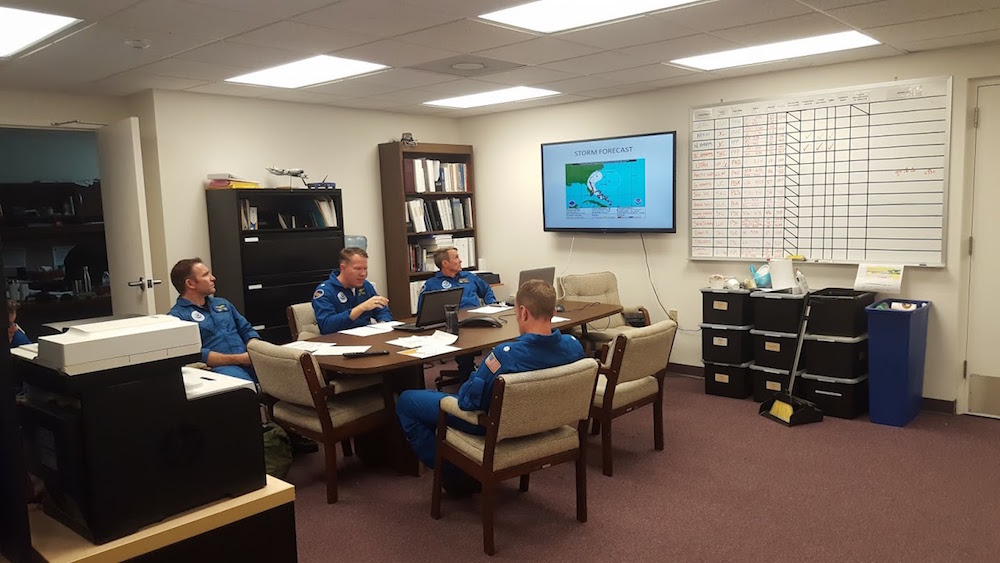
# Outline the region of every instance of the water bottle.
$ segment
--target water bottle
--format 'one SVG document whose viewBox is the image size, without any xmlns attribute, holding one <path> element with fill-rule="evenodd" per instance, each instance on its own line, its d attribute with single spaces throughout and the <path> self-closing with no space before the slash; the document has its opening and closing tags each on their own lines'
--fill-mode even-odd
<svg viewBox="0 0 1000 563">
<path fill-rule="evenodd" d="M 459 333 L 459 322 L 458 315 L 459 305 L 445 305 L 445 317 L 446 331 L 457 336 Z"/>
<path fill-rule="evenodd" d="M 89 270 L 89 266 L 84 266 L 82 275 L 83 279 L 83 287 L 84 293 L 88 293 L 92 292 L 92 281 L 90 277 Z"/>
<path fill-rule="evenodd" d="M 104 271 L 102 277 L 102 286 L 105 287 L 109 287 L 110 285 L 110 275 L 108 271 Z"/>
</svg>

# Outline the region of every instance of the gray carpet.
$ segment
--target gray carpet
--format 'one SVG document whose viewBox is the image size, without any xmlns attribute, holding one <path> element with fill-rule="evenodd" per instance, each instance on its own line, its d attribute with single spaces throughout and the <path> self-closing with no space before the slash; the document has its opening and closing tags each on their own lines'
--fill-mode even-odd
<svg viewBox="0 0 1000 563">
<path fill-rule="evenodd" d="M 599 437 L 589 439 L 589 521 L 583 525 L 575 520 L 573 465 L 568 463 L 533 474 L 529 493 L 518 493 L 516 479 L 503 484 L 496 519 L 497 560 L 546 560 L 725 561 L 755 559 L 778 561 L 995 561 L 1000 550 L 1000 421 L 923 412 L 904 429 L 871 424 L 865 416 L 852 421 L 828 417 L 820 423 L 790 429 L 757 415 L 757 403 L 704 395 L 702 380 L 674 377 L 667 380 L 664 410 L 666 450 L 658 453 L 652 449 L 652 418 L 649 406 L 614 421 L 614 478 L 600 474 Z M 340 461 L 340 503 L 326 505 L 322 453 L 298 457 L 288 478 L 295 486 L 298 545 L 300 561 L 427 561 L 483 559 L 479 497 L 443 500 L 441 521 L 429 517 L 432 474 L 406 478 L 384 468 L 367 468 L 355 457 Z"/>
</svg>

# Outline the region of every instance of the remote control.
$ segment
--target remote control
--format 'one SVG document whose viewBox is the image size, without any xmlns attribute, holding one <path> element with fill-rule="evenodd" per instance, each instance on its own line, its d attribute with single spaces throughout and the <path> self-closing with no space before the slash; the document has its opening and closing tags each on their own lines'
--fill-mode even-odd
<svg viewBox="0 0 1000 563">
<path fill-rule="evenodd" d="M 375 356 L 388 355 L 390 351 L 382 350 L 375 351 L 354 352 L 342 354 L 344 358 L 358 358 L 371 356 Z"/>
</svg>

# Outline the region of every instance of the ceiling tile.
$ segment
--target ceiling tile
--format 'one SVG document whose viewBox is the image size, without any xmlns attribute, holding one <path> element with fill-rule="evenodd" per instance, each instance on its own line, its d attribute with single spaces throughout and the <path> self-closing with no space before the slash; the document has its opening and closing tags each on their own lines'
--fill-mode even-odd
<svg viewBox="0 0 1000 563">
<path fill-rule="evenodd" d="M 742 47 L 737 43 L 732 42 L 707 34 L 700 34 L 622 49 L 621 52 L 649 63 L 654 62 L 665 62 L 680 58 L 722 51 Z"/>
<path fill-rule="evenodd" d="M 477 52 L 478 55 L 505 60 L 527 65 L 534 65 L 577 57 L 595 53 L 601 51 L 596 48 L 560 40 L 550 37 L 542 37 L 536 39 L 492 49 Z"/>
<path fill-rule="evenodd" d="M 110 24 L 125 26 L 147 31 L 170 32 L 174 30 L 182 30 L 186 35 L 208 39 L 219 39 L 264 25 L 270 21 L 267 16 L 229 10 L 177 0 L 145 0 L 108 17 L 105 21 Z"/>
<path fill-rule="evenodd" d="M 538 67 L 527 66 L 508 71 L 482 76 L 481 80 L 515 86 L 530 85 L 572 78 L 578 76 L 571 73 Z"/>
<path fill-rule="evenodd" d="M 725 39 L 748 46 L 767 44 L 789 40 L 851 30 L 848 26 L 820 13 L 809 14 L 727 29 L 713 32 L 713 34 Z"/>
<path fill-rule="evenodd" d="M 403 89 L 372 96 L 370 97 L 390 102 L 394 102 L 399 105 L 416 105 L 428 101 L 440 98 L 439 94 L 424 90 L 418 89 Z"/>
<path fill-rule="evenodd" d="M 793 0 L 719 0 L 688 7 L 683 7 L 663 12 L 650 16 L 700 31 L 712 31 L 737 27 L 811 13 L 809 8 Z"/>
<path fill-rule="evenodd" d="M 415 88 L 445 82 L 453 81 L 457 77 L 443 74 L 410 69 L 391 69 L 354 79 L 356 83 L 384 85 L 398 89 Z"/>
<path fill-rule="evenodd" d="M 830 10 L 849 6 L 875 2 L 879 0 L 800 0 L 801 3 L 819 10 Z"/>
<path fill-rule="evenodd" d="M 622 83 L 639 83 L 680 76 L 691 74 L 691 70 L 673 66 L 658 63 L 655 64 L 598 74 L 594 76 L 615 82 Z"/>
<path fill-rule="evenodd" d="M 958 14 L 980 10 L 979 0 L 952 0 L 945 2 L 938 0 L 883 0 L 829 11 L 830 15 L 848 24 L 860 29 L 884 26 Z"/>
<path fill-rule="evenodd" d="M 333 34 L 330 29 L 291 21 L 282 21 L 245 33 L 228 38 L 230 42 L 282 49 L 310 54 L 321 54 L 371 42 L 377 40 L 375 36 L 347 31 L 339 31 Z"/>
<path fill-rule="evenodd" d="M 710 80 L 717 77 L 708 76 L 708 73 L 695 73 L 682 76 L 633 84 L 626 84 L 605 88 L 590 90 L 586 90 L 580 94 L 595 98 L 611 97 L 661 89 L 679 85 Z"/>
<path fill-rule="evenodd" d="M 388 85 L 366 82 L 362 82 L 357 79 L 347 79 L 302 89 L 306 91 L 337 95 L 350 98 L 370 96 L 390 92 L 397 88 Z"/>
<path fill-rule="evenodd" d="M 181 90 L 207 84 L 207 81 L 157 75 L 139 70 L 134 70 L 118 74 L 109 78 L 104 79 L 85 85 L 89 92 L 120 96 L 128 95 L 138 92 L 151 89 Z"/>
<path fill-rule="evenodd" d="M 986 10 L 982 11 L 888 26 L 866 29 L 864 32 L 885 43 L 892 45 L 929 39 L 941 38 L 971 33 L 977 33 L 1000 29 L 1000 10 Z"/>
<path fill-rule="evenodd" d="M 360 109 L 371 109 L 382 110 L 397 107 L 403 104 L 391 101 L 378 99 L 370 97 L 363 97 L 359 98 L 349 98 L 338 101 L 332 104 L 341 107 L 346 107 Z"/>
<path fill-rule="evenodd" d="M 406 67 L 453 56 L 457 54 L 456 52 L 409 44 L 393 40 L 381 40 L 375 42 L 335 52 L 335 55 L 388 65 L 394 67 Z"/>
<path fill-rule="evenodd" d="M 456 21 L 411 33 L 395 37 L 398 41 L 437 48 L 454 50 L 464 53 L 471 53 L 533 39 L 536 35 L 508 29 L 478 21 L 465 19 Z"/>
<path fill-rule="evenodd" d="M 270 1 L 228 0 L 187 0 L 193 3 L 206 5 L 230 10 L 241 11 L 265 15 L 269 17 L 282 19 L 292 17 L 335 2 L 338 0 L 292 0 Z"/>
<path fill-rule="evenodd" d="M 217 82 L 191 88 L 185 91 L 198 93 L 233 96 L 259 98 L 267 94 L 270 88 L 223 82 Z"/>
<path fill-rule="evenodd" d="M 458 18 L 474 17 L 516 5 L 523 4 L 526 0 L 401 0 L 402 3 L 420 8 L 446 12 Z"/>
<path fill-rule="evenodd" d="M 169 58 L 141 67 L 141 70 L 158 75 L 194 79 L 217 81 L 247 73 L 250 69 L 243 67 L 213 64 L 176 58 Z"/>
<path fill-rule="evenodd" d="M 459 80 L 426 86 L 420 89 L 440 94 L 439 98 L 451 97 L 478 93 L 497 90 L 503 87 L 495 83 L 487 82 L 481 80 L 464 78 Z"/>
<path fill-rule="evenodd" d="M 419 7 L 393 0 L 342 0 L 331 5 L 294 17 L 294 21 L 336 29 L 345 29 L 353 32 L 369 34 L 385 38 L 427 28 L 458 19 L 456 15 L 429 7 Z"/>
<path fill-rule="evenodd" d="M 305 103 L 322 104 L 332 104 L 346 99 L 345 97 L 321 93 L 298 89 L 270 89 L 263 97 L 275 100 Z"/>
<path fill-rule="evenodd" d="M 593 76 L 583 76 L 575 78 L 540 84 L 537 87 L 542 88 L 549 89 L 564 93 L 574 93 L 620 85 L 620 83 Z"/>
<path fill-rule="evenodd" d="M 543 67 L 583 75 L 588 75 L 642 66 L 646 61 L 616 51 L 606 51 L 601 53 L 545 64 Z"/>
<path fill-rule="evenodd" d="M 896 46 L 911 52 L 943 48 L 979 43 L 994 42 L 1000 41 L 1000 30 L 989 31 L 965 34 L 960 35 L 907 42 L 897 44 Z"/>
<path fill-rule="evenodd" d="M 670 39 L 695 34 L 695 30 L 673 22 L 665 18 L 656 18 L 648 16 L 642 16 L 609 24 L 603 25 L 557 34 L 558 38 L 577 43 L 607 49 L 615 49 Z"/>
<path fill-rule="evenodd" d="M 236 66 L 256 70 L 267 68 L 294 61 L 303 58 L 301 53 L 267 47 L 262 47 L 225 41 L 220 41 L 179 54 L 176 58 L 214 64 Z"/>
</svg>

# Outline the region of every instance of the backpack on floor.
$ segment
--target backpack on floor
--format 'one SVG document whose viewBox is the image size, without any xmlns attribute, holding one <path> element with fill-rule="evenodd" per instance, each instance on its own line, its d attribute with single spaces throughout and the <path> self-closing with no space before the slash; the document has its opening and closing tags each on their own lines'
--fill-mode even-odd
<svg viewBox="0 0 1000 563">
<path fill-rule="evenodd" d="M 266 473 L 282 480 L 288 474 L 292 461 L 292 454 L 291 441 L 287 433 L 278 425 L 272 421 L 265 424 L 263 428 L 263 440 L 265 465 Z"/>
</svg>

